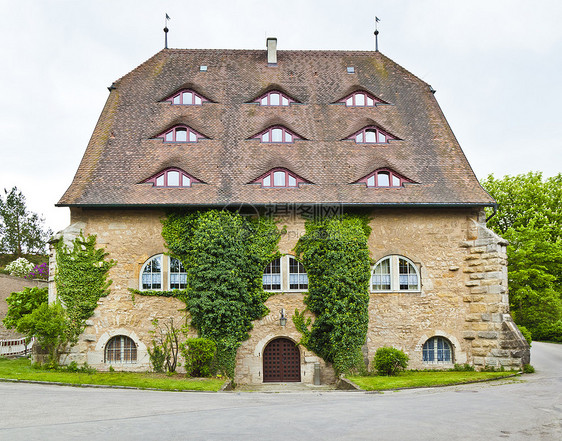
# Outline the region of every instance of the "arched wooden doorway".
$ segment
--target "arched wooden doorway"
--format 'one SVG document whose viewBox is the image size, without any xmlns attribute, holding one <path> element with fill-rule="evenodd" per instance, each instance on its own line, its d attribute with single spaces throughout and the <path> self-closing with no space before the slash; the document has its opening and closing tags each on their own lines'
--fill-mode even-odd
<svg viewBox="0 0 562 441">
<path fill-rule="evenodd" d="M 263 382 L 301 382 L 300 351 L 294 342 L 286 338 L 276 338 L 269 343 L 265 348 L 263 354 Z"/>
</svg>

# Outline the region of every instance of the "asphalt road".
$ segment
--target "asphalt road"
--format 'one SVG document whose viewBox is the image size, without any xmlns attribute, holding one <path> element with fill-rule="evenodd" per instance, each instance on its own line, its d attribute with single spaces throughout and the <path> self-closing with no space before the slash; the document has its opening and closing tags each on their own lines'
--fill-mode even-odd
<svg viewBox="0 0 562 441">
<path fill-rule="evenodd" d="M 82 388 L 10 383 L 0 383 L 0 440 L 136 440 L 352 440 L 562 440 L 562 345 L 533 343 L 532 362 L 538 373 L 513 380 L 472 385 L 371 394 L 355 392 L 251 393 L 184 393 Z"/>
</svg>

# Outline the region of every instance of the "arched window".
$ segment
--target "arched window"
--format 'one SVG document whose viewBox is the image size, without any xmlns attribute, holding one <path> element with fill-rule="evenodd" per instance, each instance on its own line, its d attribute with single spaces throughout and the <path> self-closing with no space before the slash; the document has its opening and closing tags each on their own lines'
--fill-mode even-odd
<svg viewBox="0 0 562 441">
<path fill-rule="evenodd" d="M 414 182 L 404 177 L 393 171 L 385 168 L 376 170 L 363 178 L 357 181 L 356 183 L 365 183 L 367 187 L 388 188 L 393 188 L 402 187 L 405 182 Z"/>
<path fill-rule="evenodd" d="M 308 278 L 303 264 L 290 255 L 286 255 L 274 260 L 267 265 L 263 274 L 263 289 L 267 291 L 303 291 L 308 289 Z"/>
<path fill-rule="evenodd" d="M 187 274 L 183 265 L 180 260 L 173 257 L 169 259 L 170 263 L 169 265 L 170 289 L 185 289 L 187 286 Z"/>
<path fill-rule="evenodd" d="M 183 89 L 165 100 L 170 102 L 175 105 L 202 105 L 203 102 L 207 102 L 210 101 L 206 98 L 190 89 Z"/>
<path fill-rule="evenodd" d="M 105 350 L 105 363 L 135 363 L 137 360 L 137 347 L 134 341 L 130 338 L 124 335 L 120 335 L 111 338 L 106 345 Z"/>
<path fill-rule="evenodd" d="M 347 107 L 373 107 L 377 104 L 381 103 L 386 104 L 385 102 L 379 99 L 368 93 L 361 91 L 357 91 L 347 96 L 339 101 L 340 102 L 345 103 Z"/>
<path fill-rule="evenodd" d="M 420 291 L 420 280 L 418 271 L 414 263 L 402 256 L 392 255 L 380 259 L 375 265 L 372 272 L 371 285 L 372 291 L 377 292 L 408 291 Z"/>
<path fill-rule="evenodd" d="M 295 174 L 286 169 L 278 168 L 271 170 L 265 174 L 250 183 L 260 183 L 262 187 L 298 187 L 302 183 L 307 183 L 307 181 Z"/>
<path fill-rule="evenodd" d="M 148 260 L 144 265 L 141 272 L 141 290 L 162 290 L 162 255 L 157 255 Z"/>
<path fill-rule="evenodd" d="M 453 352 L 451 343 L 446 338 L 442 337 L 432 337 L 425 342 L 423 346 L 423 363 L 453 363 Z"/>
<path fill-rule="evenodd" d="M 378 128 L 379 127 L 370 126 L 364 128 L 350 136 L 348 139 L 354 139 L 356 143 L 361 144 L 383 144 L 387 143 L 391 140 L 398 139 L 390 134 Z"/>
<path fill-rule="evenodd" d="M 302 263 L 298 261 L 292 256 L 288 256 L 289 270 L 289 290 L 308 290 L 308 277 Z"/>
<path fill-rule="evenodd" d="M 182 170 L 177 168 L 169 168 L 159 173 L 144 181 L 152 183 L 154 187 L 190 187 L 194 183 L 199 183 L 200 181 L 190 175 Z"/>
<path fill-rule="evenodd" d="M 201 139 L 205 139 L 205 137 L 199 133 L 187 126 L 182 125 L 178 125 L 157 136 L 157 138 L 162 138 L 163 142 L 176 143 L 194 143 Z"/>
<path fill-rule="evenodd" d="M 286 128 L 282 126 L 273 126 L 257 134 L 251 138 L 258 139 L 263 143 L 293 143 L 296 139 L 303 139 L 297 135 Z"/>
<path fill-rule="evenodd" d="M 187 286 L 187 273 L 181 261 L 175 258 L 163 254 L 159 254 L 148 259 L 143 266 L 141 270 L 139 286 L 141 290 L 164 290 L 185 289 Z"/>
<path fill-rule="evenodd" d="M 274 260 L 267 265 L 265 269 L 262 277 L 263 281 L 263 289 L 267 291 L 277 291 L 281 290 L 281 258 L 279 258 Z"/>
<path fill-rule="evenodd" d="M 277 90 L 273 90 L 261 96 L 252 102 L 258 103 L 262 106 L 288 106 L 292 103 L 296 101 L 285 94 Z"/>
</svg>

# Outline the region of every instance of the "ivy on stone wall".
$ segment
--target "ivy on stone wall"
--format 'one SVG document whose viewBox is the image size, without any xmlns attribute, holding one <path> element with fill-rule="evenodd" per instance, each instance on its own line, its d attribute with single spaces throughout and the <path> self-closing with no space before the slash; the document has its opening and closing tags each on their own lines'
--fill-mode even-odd
<svg viewBox="0 0 562 441">
<path fill-rule="evenodd" d="M 251 219 L 236 213 L 225 211 L 212 210 L 203 212 L 171 212 L 163 222 L 162 234 L 170 251 L 172 256 L 181 260 L 187 272 L 187 308 L 191 317 L 191 325 L 197 329 L 200 337 L 211 339 L 217 344 L 217 354 L 218 368 L 233 377 L 236 352 L 241 342 L 249 338 L 249 332 L 253 327 L 252 321 L 264 317 L 268 311 L 264 303 L 269 294 L 262 290 L 262 276 L 265 266 L 277 256 L 277 244 L 279 240 L 279 233 L 273 221 L 268 219 Z"/>
<path fill-rule="evenodd" d="M 97 306 L 98 298 L 109 295 L 109 287 L 113 281 L 107 279 L 109 269 L 115 265 L 114 260 L 106 261 L 107 254 L 103 248 L 96 249 L 96 235 L 91 235 L 86 238 L 81 233 L 73 242 L 71 248 L 67 247 L 61 238 L 55 245 L 57 268 L 54 279 L 58 297 L 66 308 L 66 312 L 71 324 L 72 332 L 76 335 L 80 334 L 84 326 L 84 322 L 92 315 Z"/>
<path fill-rule="evenodd" d="M 309 282 L 309 290 L 305 300 L 306 308 L 315 315 L 313 322 L 305 317 L 304 312 L 295 311 L 294 322 L 297 328 L 304 335 L 300 343 L 333 364 L 336 373 L 344 373 L 361 366 L 362 362 L 361 346 L 365 343 L 368 321 L 368 313 L 370 270 L 370 261 L 367 241 L 371 230 L 367 223 L 367 219 L 360 217 L 346 216 L 306 222 L 305 233 L 299 240 L 295 250 L 307 271 Z"/>
</svg>

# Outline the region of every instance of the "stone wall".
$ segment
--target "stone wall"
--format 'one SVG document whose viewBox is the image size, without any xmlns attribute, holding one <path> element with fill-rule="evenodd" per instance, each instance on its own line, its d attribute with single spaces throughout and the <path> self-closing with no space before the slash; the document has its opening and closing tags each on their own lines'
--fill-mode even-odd
<svg viewBox="0 0 562 441">
<path fill-rule="evenodd" d="M 368 241 L 373 263 L 385 256 L 395 254 L 405 256 L 415 264 L 421 276 L 421 290 L 412 292 L 370 293 L 370 320 L 364 352 L 366 361 L 371 362 L 377 347 L 394 346 L 409 354 L 411 368 L 449 368 L 454 363 L 470 363 L 480 367 L 491 365 L 520 366 L 523 360 L 528 362 L 528 349 L 521 341 L 522 337 L 509 316 L 507 297 L 507 273 L 505 257 L 505 242 L 485 228 L 482 212 L 469 210 L 404 209 L 400 210 L 377 210 L 370 213 L 372 233 Z M 65 240 L 70 240 L 83 229 L 85 235 L 96 234 L 98 242 L 118 264 L 109 271 L 113 282 L 110 296 L 101 299 L 80 340 L 69 355 L 67 361 L 87 362 L 98 369 L 109 369 L 104 362 L 104 346 L 112 335 L 129 335 L 138 344 L 138 363 L 116 367 L 131 370 L 147 370 L 149 365 L 146 347 L 151 343 L 152 319 L 173 320 L 175 324 L 185 323 L 184 303 L 170 298 L 135 296 L 134 301 L 128 288 L 138 289 L 140 269 L 150 257 L 166 251 L 161 234 L 161 220 L 165 213 L 152 210 L 90 210 L 72 209 L 72 228 L 67 230 Z M 304 310 L 303 292 L 285 292 L 272 295 L 266 304 L 270 310 L 268 316 L 255 322 L 250 339 L 242 343 L 237 355 L 236 382 L 241 383 L 262 383 L 263 349 L 273 338 L 284 337 L 298 343 L 300 336 L 291 319 L 295 309 Z M 452 344 L 454 357 L 451 364 L 427 365 L 422 361 L 422 347 L 426 340 L 434 336 L 445 336 Z M 279 246 L 281 254 L 290 254 L 304 230 L 304 220 L 297 217 L 279 219 L 279 225 L 285 227 Z M 301 347 L 301 381 L 312 382 L 313 363 L 320 362 L 322 382 L 335 381 L 333 369 L 309 351 Z M 279 312 L 283 308 L 289 316 L 285 327 L 279 325 Z"/>
<path fill-rule="evenodd" d="M 9 330 L 5 328 L 2 322 L 6 315 L 8 310 L 8 306 L 6 300 L 12 292 L 18 292 L 27 287 L 39 287 L 43 288 L 48 286 L 47 282 L 42 280 L 33 280 L 2 274 L 0 274 L 0 340 L 13 339 L 24 337 L 25 336 L 12 330 Z"/>
</svg>

